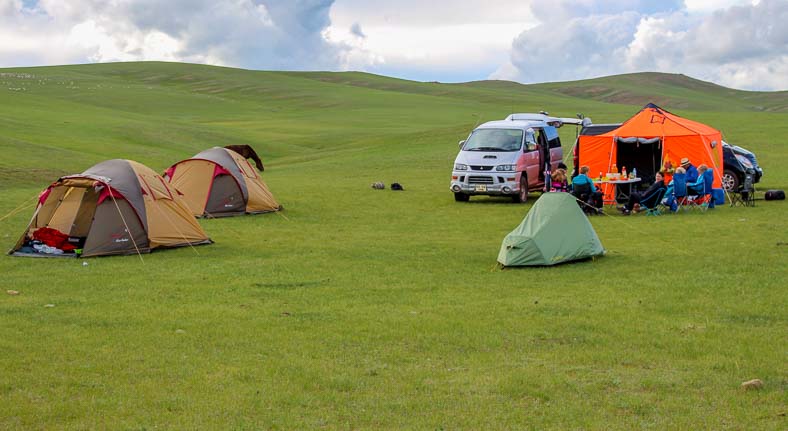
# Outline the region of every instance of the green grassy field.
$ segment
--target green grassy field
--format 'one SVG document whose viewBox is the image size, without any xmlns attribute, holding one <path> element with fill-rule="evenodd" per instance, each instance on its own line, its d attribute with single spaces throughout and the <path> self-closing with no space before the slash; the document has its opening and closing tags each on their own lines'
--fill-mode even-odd
<svg viewBox="0 0 788 431">
<path fill-rule="evenodd" d="M 212 145 L 253 144 L 267 165 L 263 177 L 286 211 L 276 214 L 199 221 L 216 244 L 132 256 L 73 260 L 0 257 L 0 429 L 784 429 L 788 428 L 788 226 L 785 201 L 659 217 L 596 216 L 590 219 L 609 254 L 600 259 L 548 268 L 498 270 L 495 261 L 502 238 L 518 224 L 530 207 L 488 197 L 455 204 L 447 186 L 458 143 L 477 122 L 543 109 L 565 117 L 581 111 L 598 122 L 623 121 L 652 99 L 673 112 L 720 128 L 727 141 L 755 151 L 766 173 L 758 189 L 788 188 L 788 93 L 744 93 L 667 75 L 646 75 L 530 86 L 499 82 L 456 84 L 418 83 L 359 73 L 258 72 L 185 64 L 129 63 L 0 70 L 0 218 L 28 201 L 31 206 L 0 221 L 0 247 L 10 249 L 32 215 L 32 198 L 60 175 L 80 172 L 105 158 L 132 158 L 159 171 Z M 373 181 L 402 182 L 405 192 L 371 190 Z M 764 380 L 764 389 L 745 393 L 739 384 L 754 377 Z M 567 150 L 574 139 L 574 130 L 560 129 Z"/>
</svg>

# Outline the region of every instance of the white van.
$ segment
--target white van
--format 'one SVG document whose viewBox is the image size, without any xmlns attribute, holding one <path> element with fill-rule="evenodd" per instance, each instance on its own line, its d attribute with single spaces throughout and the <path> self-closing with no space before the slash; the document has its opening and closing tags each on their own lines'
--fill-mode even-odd
<svg viewBox="0 0 788 431">
<path fill-rule="evenodd" d="M 563 159 L 563 153 L 557 129 L 564 124 L 579 124 L 590 123 L 590 119 L 564 118 L 551 117 L 544 113 L 537 114 L 519 113 L 509 115 L 505 120 L 488 122 L 476 127 L 466 139 L 459 142 L 460 151 L 455 160 L 450 187 L 456 201 L 468 201 L 472 195 L 510 196 L 514 202 L 526 202 L 530 191 L 543 190 L 545 182 L 545 170 L 554 171 Z"/>
</svg>

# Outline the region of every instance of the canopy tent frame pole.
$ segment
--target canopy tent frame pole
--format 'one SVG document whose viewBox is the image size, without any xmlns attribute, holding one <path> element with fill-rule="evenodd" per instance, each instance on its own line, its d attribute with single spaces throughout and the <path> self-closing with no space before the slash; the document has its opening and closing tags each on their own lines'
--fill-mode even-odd
<svg viewBox="0 0 788 431">
<path fill-rule="evenodd" d="M 714 155 L 711 151 L 711 146 L 706 146 L 704 142 L 704 147 L 706 147 L 706 151 L 711 161 L 714 166 L 714 171 L 717 172 L 718 179 L 720 180 L 721 187 L 725 195 L 728 199 L 728 203 L 732 203 L 732 199 L 727 191 L 724 186 L 722 179 L 722 173 L 717 165 Z M 721 140 L 716 145 L 722 145 Z"/>
<path fill-rule="evenodd" d="M 613 136 L 612 138 L 608 164 L 607 172 L 609 172 L 612 165 L 612 160 L 614 151 L 617 147 L 617 136 Z M 608 190 L 609 186 L 614 187 L 613 192 L 613 201 L 615 206 L 616 202 L 616 194 L 615 185 L 608 183 L 604 183 L 605 189 L 605 195 L 607 195 Z"/>
</svg>

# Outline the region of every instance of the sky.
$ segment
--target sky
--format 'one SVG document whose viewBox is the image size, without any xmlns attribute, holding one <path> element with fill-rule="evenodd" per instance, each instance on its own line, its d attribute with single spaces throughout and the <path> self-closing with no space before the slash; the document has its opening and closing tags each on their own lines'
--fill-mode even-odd
<svg viewBox="0 0 788 431">
<path fill-rule="evenodd" d="M 577 80 L 631 72 L 654 71 L 683 74 L 733 88 L 752 90 L 788 90 L 788 0 L 491 0 L 80 0 L 0 0 L 0 67 L 8 67 L 147 60 L 191 62 L 259 70 L 297 70 L 362 71 L 420 81 L 459 82 L 500 78 L 525 83 Z"/>
</svg>

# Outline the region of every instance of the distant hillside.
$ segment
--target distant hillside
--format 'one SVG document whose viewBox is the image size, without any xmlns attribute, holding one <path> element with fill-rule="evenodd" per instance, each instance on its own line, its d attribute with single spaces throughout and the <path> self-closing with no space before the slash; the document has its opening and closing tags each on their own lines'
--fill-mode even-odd
<svg viewBox="0 0 788 431">
<path fill-rule="evenodd" d="M 583 99 L 631 105 L 643 105 L 649 102 L 674 109 L 713 110 L 718 111 L 738 110 L 783 112 L 788 111 L 788 91 L 772 92 L 761 92 L 736 90 L 692 78 L 685 75 L 650 72 L 618 75 L 580 81 L 548 83 L 529 86 L 553 91 L 566 95 Z"/>
<path fill-rule="evenodd" d="M 445 84 L 433 82 L 418 82 L 358 72 L 282 72 L 290 75 L 332 83 L 388 91 L 464 98 L 474 96 L 486 101 L 506 99 L 517 99 L 528 96 L 552 94 L 608 103 L 642 106 L 650 102 L 677 110 L 750 111 L 788 112 L 788 91 L 772 92 L 745 91 L 732 89 L 679 74 L 648 72 L 620 75 L 577 81 L 525 85 L 509 81 L 487 80 L 456 84 Z"/>
<path fill-rule="evenodd" d="M 505 117 L 508 113 L 547 111 L 560 117 L 583 113 L 600 122 L 623 121 L 648 102 L 654 102 L 671 111 L 691 117 L 723 129 L 743 145 L 750 142 L 736 130 L 749 130 L 753 115 L 773 117 L 772 127 L 755 129 L 774 137 L 785 120 L 763 111 L 788 112 L 788 92 L 753 92 L 734 90 L 679 75 L 644 73 L 573 82 L 526 85 L 503 81 L 484 81 L 456 84 L 411 81 L 358 72 L 283 72 L 257 71 L 192 64 L 156 62 L 136 62 L 0 69 L 0 190 L 18 184 L 39 184 L 67 173 L 78 172 L 96 161 L 117 157 L 135 159 L 158 169 L 214 145 L 252 144 L 279 168 L 301 169 L 319 162 L 338 166 L 358 159 L 359 154 L 370 154 L 370 163 L 399 158 L 419 164 L 429 152 L 437 160 L 450 160 L 457 144 L 477 123 Z M 561 128 L 562 138 L 568 146 L 574 141 L 574 129 Z"/>
</svg>

